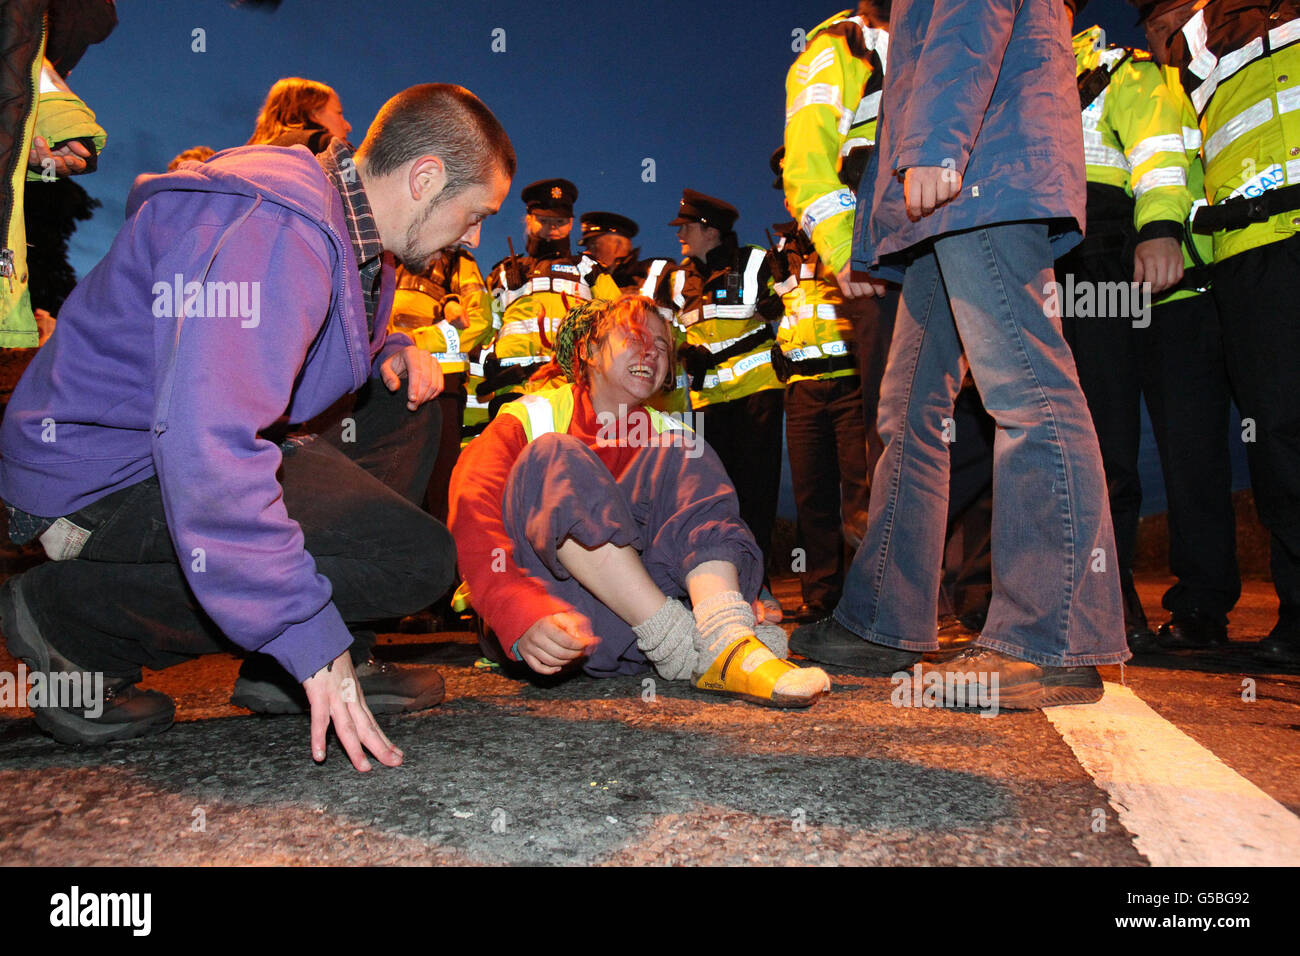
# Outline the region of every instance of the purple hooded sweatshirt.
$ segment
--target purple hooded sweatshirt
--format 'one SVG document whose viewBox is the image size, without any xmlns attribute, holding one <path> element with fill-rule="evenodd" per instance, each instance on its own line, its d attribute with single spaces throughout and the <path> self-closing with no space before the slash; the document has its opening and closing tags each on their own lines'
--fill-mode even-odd
<svg viewBox="0 0 1300 956">
<path fill-rule="evenodd" d="M 385 263 L 374 334 L 369 332 L 359 275 L 338 192 L 307 149 L 257 146 L 232 149 L 169 174 L 139 178 L 129 197 L 126 222 L 107 255 L 66 299 L 54 336 L 38 353 L 14 392 L 0 429 L 0 497 L 23 511 L 46 517 L 63 516 L 157 473 L 171 537 L 188 582 L 202 607 L 235 644 L 272 655 L 298 680 L 304 680 L 350 645 L 352 638 L 331 599 L 331 585 L 316 569 L 297 523 L 287 515 L 276 473 L 282 456 L 277 445 L 258 434 L 281 418 L 304 422 L 363 384 L 387 357 L 412 341 L 386 332 L 393 288 L 393 268 Z"/>
</svg>

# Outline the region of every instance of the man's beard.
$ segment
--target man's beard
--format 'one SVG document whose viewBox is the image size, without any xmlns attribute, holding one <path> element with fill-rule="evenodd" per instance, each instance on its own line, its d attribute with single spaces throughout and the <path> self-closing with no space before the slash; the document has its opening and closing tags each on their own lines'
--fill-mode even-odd
<svg viewBox="0 0 1300 956">
<path fill-rule="evenodd" d="M 440 249 L 420 250 L 417 246 L 419 231 L 431 217 L 440 201 L 440 197 L 434 197 L 424 208 L 419 219 L 408 225 L 402 248 L 395 253 L 395 258 L 410 274 L 421 275 L 427 271 Z"/>
</svg>

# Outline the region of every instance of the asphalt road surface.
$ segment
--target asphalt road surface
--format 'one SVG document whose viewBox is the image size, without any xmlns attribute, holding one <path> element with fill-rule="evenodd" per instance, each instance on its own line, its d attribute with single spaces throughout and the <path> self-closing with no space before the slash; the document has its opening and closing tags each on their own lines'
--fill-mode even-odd
<svg viewBox="0 0 1300 956">
<path fill-rule="evenodd" d="M 384 636 L 379 651 L 388 660 L 433 664 L 447 679 L 446 702 L 424 713 L 378 719 L 407 757 L 402 767 L 357 774 L 334 740 L 325 765 L 310 761 L 305 717 L 256 717 L 228 703 L 238 658 L 219 654 L 147 676 L 145 683 L 176 698 L 178 723 L 162 736 L 98 749 L 65 747 L 43 736 L 22 708 L 0 710 L 0 865 L 384 864 L 1095 865 L 1300 863 L 1300 750 L 1300 676 L 1255 665 L 1248 644 L 1270 625 L 1277 605 L 1267 582 L 1251 581 L 1232 622 L 1233 646 L 1217 653 L 1161 656 L 1103 670 L 1108 692 L 1103 704 L 994 716 L 891 704 L 892 681 L 833 671 L 833 692 L 808 711 L 776 711 L 696 693 L 683 683 L 642 677 L 529 684 L 476 665 L 479 651 L 471 633 Z M 1165 581 L 1146 578 L 1140 586 L 1154 621 Z M 16 670 L 15 661 L 0 654 L 0 669 Z"/>
</svg>

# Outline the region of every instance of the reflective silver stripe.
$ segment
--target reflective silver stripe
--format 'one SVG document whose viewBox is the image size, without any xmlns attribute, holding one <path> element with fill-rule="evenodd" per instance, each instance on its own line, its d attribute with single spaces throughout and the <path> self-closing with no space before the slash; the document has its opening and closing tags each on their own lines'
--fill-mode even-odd
<svg viewBox="0 0 1300 956">
<path fill-rule="evenodd" d="M 705 320 L 721 318 L 726 319 L 743 319 L 751 317 L 755 312 L 754 304 L 728 305 L 704 304 L 701 309 L 701 318 Z"/>
<path fill-rule="evenodd" d="M 889 33 L 881 28 L 866 27 L 861 18 L 854 17 L 862 28 L 864 43 L 867 49 L 875 50 L 880 60 L 882 71 L 887 71 L 887 64 L 889 40 Z"/>
<path fill-rule="evenodd" d="M 1151 169 L 1132 184 L 1132 191 L 1135 199 L 1140 198 L 1148 189 L 1166 186 L 1187 186 L 1186 170 L 1174 167 Z"/>
<path fill-rule="evenodd" d="M 845 113 L 840 88 L 829 83 L 819 83 L 808 86 L 797 95 L 789 105 L 786 111 L 786 125 L 800 110 L 810 106 L 830 106 L 842 118 Z"/>
<path fill-rule="evenodd" d="M 728 367 L 722 367 L 717 370 L 718 381 L 723 383 L 732 381 L 759 367 L 770 364 L 771 360 L 770 348 L 759 351 L 737 359 Z M 708 387 L 708 376 L 706 375 L 706 387 Z"/>
<path fill-rule="evenodd" d="M 700 343 L 707 347 L 711 353 L 716 354 L 731 346 L 745 338 L 749 335 L 753 334 L 753 329 L 751 331 L 739 336 L 717 342 L 710 342 Z"/>
<path fill-rule="evenodd" d="M 653 297 L 658 284 L 659 278 L 667 264 L 667 260 L 659 259 L 653 262 L 642 285 L 640 290 L 641 294 L 649 297 Z"/>
<path fill-rule="evenodd" d="M 1271 29 L 1268 34 L 1270 50 L 1275 50 L 1292 42 L 1300 37 L 1300 19 L 1294 19 L 1281 26 Z"/>
<path fill-rule="evenodd" d="M 1204 78 L 1195 89 L 1187 91 L 1199 115 L 1203 111 L 1218 86 L 1247 64 L 1265 54 L 1264 37 L 1256 37 L 1247 44 L 1219 58 L 1209 51 L 1207 45 L 1208 33 L 1202 10 L 1198 10 L 1182 30 L 1192 57 L 1189 69 L 1195 75 Z M 1289 24 L 1275 30 L 1284 30 Z"/>
<path fill-rule="evenodd" d="M 844 141 L 839 152 L 841 156 L 846 156 L 854 149 L 860 147 L 869 147 L 874 145 L 875 141 L 864 137 L 854 137 Z"/>
<path fill-rule="evenodd" d="M 441 364 L 468 363 L 468 354 L 459 352 L 435 352 L 431 354 L 434 360 Z"/>
<path fill-rule="evenodd" d="M 1208 31 L 1202 10 L 1198 10 L 1187 22 L 1182 29 L 1191 57 L 1188 68 L 1195 75 L 1205 78 L 1209 76 L 1217 62 L 1217 58 L 1207 49 Z"/>
<path fill-rule="evenodd" d="M 1199 150 L 1202 143 L 1202 134 L 1199 128 L 1191 128 L 1183 126 L 1182 129 L 1182 134 L 1185 150 L 1190 152 Z"/>
<path fill-rule="evenodd" d="M 546 398 L 534 394 L 524 396 L 519 400 L 523 405 L 528 416 L 530 425 L 531 436 L 534 440 L 543 434 L 547 434 L 555 431 L 554 411 L 550 403 Z"/>
<path fill-rule="evenodd" d="M 783 350 L 784 354 L 793 361 L 799 361 L 827 357 L 839 356 L 848 354 L 848 349 L 845 341 L 836 339 L 824 342 L 820 346 L 814 344 L 788 350 Z"/>
<path fill-rule="evenodd" d="M 523 365 L 542 364 L 551 360 L 545 356 L 529 356 L 522 356 L 500 359 L 498 364 L 502 367 L 509 367 L 519 365 Z"/>
<path fill-rule="evenodd" d="M 1112 147 L 1103 144 L 1101 134 L 1097 132 L 1084 130 L 1084 146 L 1085 164 L 1092 165 L 1113 167 L 1127 172 L 1130 168 L 1128 161 L 1122 152 Z"/>
<path fill-rule="evenodd" d="M 821 196 L 808 205 L 801 219 L 801 228 L 811 237 L 816 226 L 820 222 L 839 213 L 853 210 L 856 205 L 856 198 L 853 192 L 846 188 L 842 188 Z"/>
<path fill-rule="evenodd" d="M 554 278 L 547 276 L 532 277 L 516 290 L 503 290 L 499 297 L 503 307 L 507 307 L 524 296 L 539 292 L 552 292 L 577 296 L 588 300 L 592 298 L 591 288 L 585 283 L 577 280 Z"/>
<path fill-rule="evenodd" d="M 684 284 L 686 276 L 685 270 L 678 270 L 673 274 L 672 289 L 672 299 L 675 305 L 680 309 L 684 308 L 685 304 L 684 295 Z"/>
<path fill-rule="evenodd" d="M 834 319 L 838 317 L 837 306 L 827 303 L 814 305 L 803 305 L 798 308 L 797 313 L 799 319 L 806 319 L 814 316 L 825 319 Z"/>
<path fill-rule="evenodd" d="M 1181 155 L 1185 153 L 1185 143 L 1181 133 L 1172 133 L 1148 137 L 1140 141 L 1127 151 L 1127 158 L 1131 166 L 1138 166 L 1156 154 L 1162 152 L 1170 152 Z"/>
<path fill-rule="evenodd" d="M 792 275 L 782 282 L 774 285 L 774 291 L 779 295 L 783 296 L 791 292 L 798 287 L 799 281 L 799 276 Z"/>
<path fill-rule="evenodd" d="M 746 266 L 743 281 L 743 301 L 747 304 L 752 304 L 757 302 L 759 296 L 758 281 L 759 271 L 766 258 L 766 251 L 759 249 L 752 249 L 750 255 L 749 260 Z"/>
<path fill-rule="evenodd" d="M 1204 141 L 1204 157 L 1207 167 L 1233 140 L 1265 123 L 1273 117 L 1272 97 L 1266 97 L 1230 119 Z"/>
<path fill-rule="evenodd" d="M 528 319 L 516 320 L 505 323 L 500 330 L 498 338 L 504 338 L 511 335 L 536 335 L 539 331 L 539 324 L 536 317 Z M 560 318 L 548 316 L 546 320 L 546 331 L 553 334 L 558 328 Z"/>
<path fill-rule="evenodd" d="M 882 91 L 878 90 L 862 98 L 859 103 L 853 115 L 852 124 L 854 126 L 870 121 L 878 116 Z"/>
<path fill-rule="evenodd" d="M 1295 110 L 1300 107 L 1300 85 L 1283 90 L 1278 91 L 1276 95 L 1279 113 L 1287 113 Z"/>
<path fill-rule="evenodd" d="M 448 321 L 444 320 L 436 324 L 435 328 L 442 332 L 445 342 L 447 353 L 460 353 L 460 339 L 459 330 Z"/>
</svg>

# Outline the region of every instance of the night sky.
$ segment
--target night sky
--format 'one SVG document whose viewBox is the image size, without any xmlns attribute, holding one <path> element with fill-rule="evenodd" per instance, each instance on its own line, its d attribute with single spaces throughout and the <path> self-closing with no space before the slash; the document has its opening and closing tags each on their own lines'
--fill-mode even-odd
<svg viewBox="0 0 1300 956">
<path fill-rule="evenodd" d="M 70 84 L 94 109 L 109 138 L 97 173 L 78 180 L 104 207 L 74 236 L 72 261 L 80 276 L 102 257 L 121 223 L 129 185 L 140 172 L 163 170 L 175 153 L 200 143 L 220 149 L 246 142 L 267 89 L 281 76 L 298 75 L 327 83 L 338 91 L 357 144 L 382 102 L 403 88 L 421 82 L 454 82 L 470 88 L 492 108 L 512 138 L 520 163 L 510 197 L 499 215 L 485 224 L 479 260 L 486 267 L 505 255 L 507 234 L 522 249 L 522 186 L 537 179 L 563 175 L 579 185 L 578 213 L 595 209 L 618 211 L 640 222 L 643 253 L 679 257 L 672 220 L 683 186 L 720 196 L 742 210 L 737 228 L 743 241 L 763 243 L 763 227 L 786 217 L 766 162 L 783 135 L 785 74 L 794 58 L 792 31 L 812 28 L 842 7 L 810 0 L 696 4 L 677 0 L 636 4 L 485 2 L 285 0 L 276 13 L 234 8 L 219 0 L 118 0 L 119 26 L 105 42 L 91 48 L 69 78 Z M 1102 23 L 1116 42 L 1140 43 L 1132 9 L 1118 0 L 1095 0 L 1082 19 Z M 494 30 L 505 30 L 505 53 L 492 52 Z M 206 52 L 193 52 L 195 28 L 204 29 Z M 644 160 L 654 160 L 655 182 L 643 182 Z"/>
</svg>

